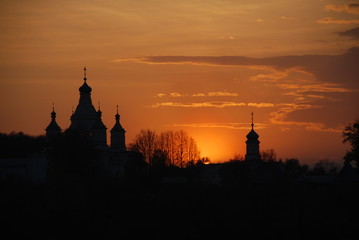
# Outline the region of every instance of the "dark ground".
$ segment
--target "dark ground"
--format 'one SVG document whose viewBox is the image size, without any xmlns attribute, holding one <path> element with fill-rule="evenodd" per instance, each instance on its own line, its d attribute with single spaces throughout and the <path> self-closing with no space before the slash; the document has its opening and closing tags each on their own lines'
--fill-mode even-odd
<svg viewBox="0 0 359 240">
<path fill-rule="evenodd" d="M 228 185 L 212 185 L 204 183 L 182 183 L 160 184 L 145 180 L 142 184 L 138 183 L 110 182 L 88 186 L 78 184 L 62 185 L 38 185 L 23 183 L 2 183 L 0 187 L 2 233 L 11 236 L 5 239 L 136 239 L 143 237 L 154 239 L 205 239 L 209 238 L 226 239 L 331 239 L 359 239 L 359 184 L 349 183 L 316 184 L 312 183 L 251 183 Z"/>
</svg>

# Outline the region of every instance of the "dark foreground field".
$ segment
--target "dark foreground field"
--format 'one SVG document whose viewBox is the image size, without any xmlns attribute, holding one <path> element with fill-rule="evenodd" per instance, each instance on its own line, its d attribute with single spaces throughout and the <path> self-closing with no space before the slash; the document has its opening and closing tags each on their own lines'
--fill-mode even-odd
<svg viewBox="0 0 359 240">
<path fill-rule="evenodd" d="M 12 239 L 131 239 L 143 237 L 154 239 L 204 239 L 209 238 L 228 239 L 266 239 L 270 238 L 279 239 L 359 239 L 359 185 L 351 183 L 316 184 L 312 183 L 252 183 L 229 185 L 214 185 L 203 183 L 181 183 L 161 184 L 148 181 L 143 183 L 109 182 L 87 186 L 78 184 L 46 185 L 35 185 L 23 183 L 1 183 L 1 205 L 2 235 L 7 234 Z"/>
</svg>

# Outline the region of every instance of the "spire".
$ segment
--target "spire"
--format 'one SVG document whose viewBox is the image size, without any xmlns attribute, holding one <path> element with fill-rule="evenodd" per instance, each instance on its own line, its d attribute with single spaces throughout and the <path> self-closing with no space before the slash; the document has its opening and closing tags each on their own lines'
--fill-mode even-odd
<svg viewBox="0 0 359 240">
<path fill-rule="evenodd" d="M 113 127 L 110 132 L 111 132 L 111 149 L 115 150 L 116 151 L 126 151 L 125 136 L 125 129 L 121 126 L 120 121 L 120 116 L 118 112 L 118 104 L 116 107 L 116 113 L 115 117 L 116 121 Z"/>
<path fill-rule="evenodd" d="M 117 109 L 115 117 L 116 121 L 114 126 L 111 130 L 111 132 L 125 132 L 125 131 L 121 125 L 120 122 L 120 116 L 118 112 L 118 106 L 117 104 L 116 109 Z"/>
<path fill-rule="evenodd" d="M 51 117 L 52 121 L 55 121 L 56 123 L 56 113 L 54 107 L 54 101 L 52 104 L 52 108 Z"/>
<path fill-rule="evenodd" d="M 47 137 L 54 136 L 60 133 L 61 132 L 61 128 L 59 126 L 56 121 L 56 113 L 54 107 L 54 103 L 53 103 L 51 115 L 51 121 L 47 128 L 45 129 L 46 131 L 46 135 Z"/>
<path fill-rule="evenodd" d="M 251 115 L 252 119 L 252 124 L 251 122 L 252 131 L 254 129 L 254 125 L 253 116 L 254 115 L 252 111 Z"/>
<path fill-rule="evenodd" d="M 86 70 L 87 70 L 85 65 L 83 71 L 84 69 L 84 81 L 86 82 L 87 79 L 86 74 Z"/>
<path fill-rule="evenodd" d="M 84 81 L 81 87 L 79 88 L 80 96 L 79 102 L 76 108 L 71 117 L 71 124 L 70 128 L 72 129 L 76 129 L 89 130 L 95 123 L 97 119 L 97 115 L 98 115 L 96 110 L 92 103 L 91 96 L 92 89 L 87 83 L 87 69 L 85 66 L 83 69 L 84 78 L 83 79 Z"/>
<path fill-rule="evenodd" d="M 247 139 L 258 139 L 259 137 L 259 135 L 255 132 L 254 127 L 254 122 L 253 118 L 254 114 L 252 111 L 251 116 L 251 131 L 247 134 L 246 138 L 247 136 Z"/>
<path fill-rule="evenodd" d="M 91 93 L 92 89 L 87 83 L 86 80 L 87 82 L 87 78 L 86 73 L 87 69 L 88 68 L 84 67 L 84 76 L 83 80 L 84 78 L 84 82 L 83 84 L 79 89 L 80 93 Z"/>
<path fill-rule="evenodd" d="M 258 140 L 259 136 L 255 131 L 254 128 L 254 114 L 252 111 L 251 116 L 251 131 L 247 134 L 246 139 L 247 137 L 246 146 L 246 151 L 245 160 L 248 161 L 252 162 L 256 162 L 260 161 L 260 154 L 259 147 L 260 141 Z"/>
<path fill-rule="evenodd" d="M 116 110 L 117 108 L 115 118 L 116 119 L 116 123 L 119 122 L 120 116 L 118 112 L 118 105 L 116 105 Z"/>
</svg>

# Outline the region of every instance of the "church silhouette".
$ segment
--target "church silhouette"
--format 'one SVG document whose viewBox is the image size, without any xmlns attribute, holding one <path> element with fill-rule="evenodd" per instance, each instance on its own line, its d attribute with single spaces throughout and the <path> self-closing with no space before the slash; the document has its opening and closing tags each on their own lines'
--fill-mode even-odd
<svg viewBox="0 0 359 240">
<path fill-rule="evenodd" d="M 78 104 L 75 110 L 70 117 L 71 123 L 68 129 L 69 131 L 88 136 L 91 144 L 97 151 L 101 159 L 105 164 L 108 174 L 117 177 L 124 175 L 124 165 L 129 159 L 129 153 L 126 149 L 125 136 L 126 131 L 122 126 L 120 122 L 120 116 L 118 112 L 118 105 L 117 108 L 117 112 L 115 115 L 115 123 L 110 132 L 110 138 L 111 142 L 109 147 L 107 143 L 107 128 L 102 120 L 102 113 L 99 106 L 97 112 L 93 106 L 91 96 L 92 88 L 87 84 L 86 67 L 84 67 L 84 73 L 83 84 L 79 88 L 79 92 L 80 96 Z M 57 137 L 62 134 L 62 130 L 56 121 L 56 113 L 53 106 L 53 110 L 51 113 L 51 121 L 45 130 L 46 130 L 46 136 L 49 142 L 53 141 Z"/>
</svg>

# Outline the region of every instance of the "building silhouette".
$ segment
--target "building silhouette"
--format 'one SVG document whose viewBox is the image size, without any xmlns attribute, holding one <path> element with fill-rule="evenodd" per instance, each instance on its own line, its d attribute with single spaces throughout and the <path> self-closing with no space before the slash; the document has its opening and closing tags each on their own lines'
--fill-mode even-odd
<svg viewBox="0 0 359 240">
<path fill-rule="evenodd" d="M 46 131 L 46 137 L 49 139 L 56 137 L 60 134 L 61 134 L 61 129 L 57 123 L 56 120 L 56 112 L 54 110 L 54 105 L 51 114 L 51 121 L 47 128 L 45 129 Z"/>
<path fill-rule="evenodd" d="M 92 88 L 87 83 L 86 68 L 85 66 L 84 71 L 83 83 L 79 88 L 79 94 L 80 96 L 78 104 L 75 110 L 70 117 L 71 123 L 67 130 L 87 137 L 92 145 L 99 154 L 99 158 L 103 163 L 107 170 L 107 173 L 112 176 L 122 176 L 124 173 L 124 165 L 129 158 L 129 154 L 126 150 L 125 135 L 126 131 L 122 126 L 120 122 L 120 116 L 118 112 L 118 105 L 117 107 L 117 111 L 115 115 L 115 123 L 113 127 L 110 131 L 110 145 L 107 144 L 107 128 L 102 119 L 102 112 L 99 104 L 97 112 L 93 105 L 91 97 Z M 46 129 L 46 136 L 49 142 L 61 134 L 61 129 L 56 120 L 56 113 L 53 106 L 53 110 L 51 113 L 51 121 Z"/>
<path fill-rule="evenodd" d="M 259 162 L 261 157 L 260 156 L 260 149 L 259 147 L 260 141 L 258 140 L 259 136 L 254 130 L 253 112 L 251 114 L 252 116 L 251 131 L 247 134 L 246 139 L 247 137 L 246 146 L 246 151 L 245 160 L 249 162 Z"/>
</svg>

